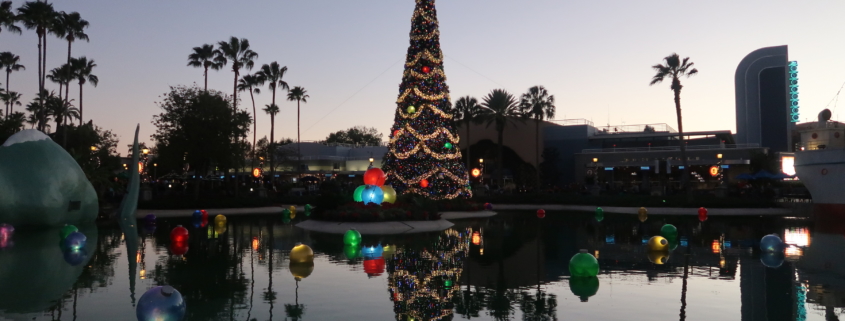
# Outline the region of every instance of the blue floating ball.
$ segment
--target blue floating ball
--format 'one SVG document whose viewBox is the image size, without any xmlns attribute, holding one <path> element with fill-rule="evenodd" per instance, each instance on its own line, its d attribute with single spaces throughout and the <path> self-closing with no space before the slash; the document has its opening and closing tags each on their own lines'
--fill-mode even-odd
<svg viewBox="0 0 845 321">
<path fill-rule="evenodd" d="M 783 264 L 784 260 L 784 254 L 781 252 L 768 252 L 766 253 L 762 253 L 760 257 L 761 263 L 765 266 L 769 268 L 778 268 Z"/>
<path fill-rule="evenodd" d="M 784 244 L 781 238 L 774 234 L 770 234 L 763 237 L 760 242 L 760 249 L 764 252 L 782 252 L 784 249 Z"/>
<path fill-rule="evenodd" d="M 375 246 L 364 246 L 362 250 L 362 253 L 364 257 L 369 259 L 374 258 L 382 257 L 383 255 L 384 248 L 379 244 Z"/>
<path fill-rule="evenodd" d="M 79 232 L 73 232 L 66 237 L 63 241 L 63 245 L 66 250 L 79 250 L 83 248 L 86 244 L 87 238 L 83 233 Z"/>
<path fill-rule="evenodd" d="M 384 193 L 380 186 L 372 185 L 367 185 L 367 186 L 362 193 L 362 200 L 364 204 L 372 203 L 378 205 L 382 203 L 384 197 Z"/>
<path fill-rule="evenodd" d="M 65 261 L 72 266 L 77 266 L 85 262 L 88 258 L 87 251 L 83 248 L 76 250 L 67 250 L 63 251 L 63 256 Z"/>
<path fill-rule="evenodd" d="M 139 321 L 179 321 L 183 319 L 186 313 L 186 304 L 181 295 L 177 290 L 170 286 L 165 285 L 152 288 L 143 294 L 139 300 L 136 309 L 136 316 Z"/>
<path fill-rule="evenodd" d="M 202 226 L 202 222 L 201 218 L 197 218 L 195 215 L 192 219 L 192 225 L 196 228 L 201 228 Z"/>
<path fill-rule="evenodd" d="M 194 219 L 201 219 L 202 217 L 202 212 L 199 210 L 195 210 L 197 211 L 193 212 L 192 217 Z"/>
<path fill-rule="evenodd" d="M 149 214 L 145 216 L 145 222 L 148 224 L 155 224 L 157 217 L 153 214 Z"/>
</svg>

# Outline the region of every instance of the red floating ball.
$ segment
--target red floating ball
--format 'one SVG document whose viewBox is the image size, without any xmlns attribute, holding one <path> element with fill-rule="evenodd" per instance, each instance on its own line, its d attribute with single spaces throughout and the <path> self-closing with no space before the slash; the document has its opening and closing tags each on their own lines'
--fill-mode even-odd
<svg viewBox="0 0 845 321">
<path fill-rule="evenodd" d="M 544 218 L 546 213 L 544 209 L 540 209 L 538 210 L 537 211 L 537 217 L 540 218 Z"/>
<path fill-rule="evenodd" d="M 200 211 L 202 215 L 202 220 L 207 221 L 208 219 L 208 212 L 205 210 L 200 210 Z"/>
<path fill-rule="evenodd" d="M 170 236 L 173 243 L 182 242 L 187 242 L 189 237 L 189 233 L 188 230 L 180 225 L 176 226 L 171 232 Z"/>
<path fill-rule="evenodd" d="M 421 187 L 425 188 L 429 186 L 429 184 L 428 180 L 424 179 L 422 180 L 421 180 L 419 184 L 420 184 Z"/>
<path fill-rule="evenodd" d="M 429 73 L 431 70 L 431 68 L 427 66 L 423 66 L 425 67 L 422 67 L 422 71 L 425 73 Z"/>
<path fill-rule="evenodd" d="M 371 168 L 366 171 L 364 175 L 364 181 L 365 185 L 383 186 L 385 182 L 385 174 L 381 169 L 377 168 Z"/>
<path fill-rule="evenodd" d="M 171 244 L 170 248 L 172 255 L 176 255 L 178 256 L 185 255 L 189 249 L 187 241 L 182 241 L 184 242 L 175 242 Z"/>
<path fill-rule="evenodd" d="M 703 222 L 707 220 L 708 216 L 708 211 L 706 208 L 702 207 L 701 206 L 698 210 L 698 217 L 701 222 Z"/>
</svg>

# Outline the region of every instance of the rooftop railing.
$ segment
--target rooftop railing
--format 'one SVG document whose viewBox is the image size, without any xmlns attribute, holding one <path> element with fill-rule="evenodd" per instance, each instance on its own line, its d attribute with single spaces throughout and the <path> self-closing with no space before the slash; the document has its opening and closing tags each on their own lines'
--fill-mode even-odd
<svg viewBox="0 0 845 321">
<path fill-rule="evenodd" d="M 655 124 L 643 124 L 621 125 L 616 125 L 597 127 L 597 135 L 622 134 L 627 133 L 649 133 L 666 132 L 673 133 L 677 132 L 676 130 L 667 124 L 663 123 L 659 123 Z"/>
<path fill-rule="evenodd" d="M 627 152 L 638 152 L 661 151 L 679 151 L 681 146 L 660 146 L 658 147 L 640 147 L 618 148 L 588 149 L 582 150 L 582 153 L 604 153 Z M 689 145 L 685 148 L 689 151 L 694 150 L 706 150 L 729 149 L 754 148 L 760 148 L 759 144 L 755 143 L 749 143 L 747 144 L 735 144 L 713 145 Z"/>
</svg>

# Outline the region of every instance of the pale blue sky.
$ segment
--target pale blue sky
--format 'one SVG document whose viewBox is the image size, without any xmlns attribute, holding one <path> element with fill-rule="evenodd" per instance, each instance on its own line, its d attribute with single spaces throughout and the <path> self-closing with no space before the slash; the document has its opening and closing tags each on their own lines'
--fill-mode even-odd
<svg viewBox="0 0 845 321">
<path fill-rule="evenodd" d="M 735 129 L 733 76 L 737 64 L 747 53 L 760 47 L 789 44 L 790 59 L 799 61 L 802 120 L 811 119 L 831 100 L 845 80 L 844 1 L 679 1 L 441 0 L 437 3 L 447 77 L 453 99 L 466 95 L 481 97 L 497 87 L 519 94 L 534 85 L 545 85 L 557 99 L 557 119 L 584 118 L 602 124 L 676 123 L 669 84 L 648 87 L 653 65 L 672 52 L 691 57 L 701 74 L 685 81 L 682 96 L 686 130 Z M 202 83 L 202 70 L 185 66 L 192 47 L 237 36 L 248 38 L 259 55 L 258 65 L 275 61 L 290 68 L 286 80 L 293 86 L 304 86 L 312 98 L 302 107 L 302 140 L 322 139 L 330 132 L 358 125 L 375 126 L 385 133 L 392 124 L 414 0 L 303 1 L 186 1 L 154 0 L 134 1 L 88 0 L 84 1 L 53 1 L 57 10 L 77 11 L 92 24 L 88 31 L 92 42 L 74 44 L 73 56 L 85 55 L 96 60 L 100 86 L 85 88 L 85 116 L 101 126 L 116 131 L 124 146 L 131 138 L 134 123 L 140 123 L 143 140 L 155 131 L 150 121 L 160 110 L 154 103 L 172 85 Z M 0 34 L 0 50 L 18 53 L 28 70 L 12 74 L 11 87 L 30 101 L 36 89 L 36 33 L 24 30 L 23 35 Z M 296 137 L 295 103 L 281 101 L 276 137 Z M 60 65 L 66 57 L 66 42 L 51 36 L 48 41 L 48 69 Z M 233 75 L 228 69 L 210 73 L 209 87 L 231 93 Z M 258 136 L 269 135 L 269 117 L 259 110 Z M 267 92 L 256 97 L 259 108 L 271 100 Z M 78 86 L 72 86 L 72 98 L 78 97 Z M 836 119 L 845 107 L 833 111 Z M 241 105 L 251 107 L 248 96 Z M 24 1 L 14 0 L 15 8 Z"/>
</svg>

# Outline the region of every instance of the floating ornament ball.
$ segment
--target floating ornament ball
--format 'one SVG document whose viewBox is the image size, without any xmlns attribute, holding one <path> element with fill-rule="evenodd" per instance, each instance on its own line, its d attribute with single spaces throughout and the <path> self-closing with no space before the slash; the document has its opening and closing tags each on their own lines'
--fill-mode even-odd
<svg viewBox="0 0 845 321">
<path fill-rule="evenodd" d="M 77 266 L 85 262 L 88 257 L 87 251 L 83 248 L 76 250 L 63 250 L 63 257 L 66 262 L 67 263 L 72 266 Z"/>
<path fill-rule="evenodd" d="M 416 112 L 416 108 L 412 105 L 410 106 L 406 109 L 406 110 L 408 114 L 412 114 Z"/>
<path fill-rule="evenodd" d="M 181 294 L 177 290 L 170 286 L 165 285 L 152 288 L 144 293 L 139 300 L 136 309 L 136 316 L 139 321 L 179 321 L 184 319 L 186 312 L 186 304 Z"/>
<path fill-rule="evenodd" d="M 214 228 L 213 228 L 215 233 L 218 235 L 226 233 L 227 229 L 227 224 L 223 223 L 225 224 L 215 224 Z"/>
<path fill-rule="evenodd" d="M 444 144 L 444 148 L 449 149 L 450 149 L 454 146 L 449 142 L 448 142 Z"/>
<path fill-rule="evenodd" d="M 304 211 L 306 216 L 310 216 L 313 208 L 310 204 L 306 204 L 304 207 Z M 395 190 L 394 193 L 395 195 Z"/>
<path fill-rule="evenodd" d="M 774 234 L 770 234 L 763 237 L 760 242 L 760 249 L 764 252 L 782 252 L 784 249 L 784 244 L 781 238 Z"/>
<path fill-rule="evenodd" d="M 648 240 L 647 245 L 648 251 L 664 252 L 668 252 L 669 248 L 669 243 L 667 239 L 661 236 L 653 236 Z"/>
<path fill-rule="evenodd" d="M 579 298 L 581 302 L 588 302 L 588 298 L 594 296 L 597 292 L 599 288 L 599 281 L 597 277 L 573 277 L 569 279 L 569 284 L 571 292 Z"/>
<path fill-rule="evenodd" d="M 382 203 L 384 198 L 384 193 L 380 186 L 372 185 L 368 185 L 364 191 L 362 195 L 362 200 L 365 205 L 370 203 L 378 205 Z"/>
<path fill-rule="evenodd" d="M 541 219 L 545 217 L 545 213 L 546 214 L 544 209 L 540 209 L 536 211 L 538 212 L 536 213 L 538 218 L 542 218 Z"/>
<path fill-rule="evenodd" d="M 384 185 L 380 187 L 382 190 L 384 195 L 382 203 L 391 203 L 391 204 L 395 203 L 397 195 L 395 189 L 390 185 Z"/>
<path fill-rule="evenodd" d="M 70 250 L 77 250 L 81 249 L 85 246 L 87 241 L 87 237 L 83 233 L 79 232 L 73 232 L 66 237 L 63 242 L 64 248 Z"/>
<path fill-rule="evenodd" d="M 604 218 L 604 211 L 601 207 L 597 207 L 595 211 L 595 217 L 598 222 L 601 222 Z"/>
<path fill-rule="evenodd" d="M 421 180 L 419 184 L 420 184 L 421 187 L 425 188 L 429 186 L 429 181 L 426 179 L 422 179 L 424 180 Z"/>
<path fill-rule="evenodd" d="M 668 240 L 671 239 L 676 239 L 678 235 L 678 231 L 676 227 L 674 225 L 670 224 L 666 224 L 661 227 L 660 231 L 660 235 Z"/>
<path fill-rule="evenodd" d="M 648 260 L 653 263 L 658 265 L 662 265 L 668 262 L 669 255 L 669 251 L 648 251 L 647 254 Z"/>
<path fill-rule="evenodd" d="M 207 211 L 205 210 L 200 210 L 200 211 L 202 214 L 202 218 L 207 221 L 208 217 L 209 216 Z"/>
<path fill-rule="evenodd" d="M 364 190 L 368 186 L 364 185 L 360 185 L 362 186 L 357 187 L 353 193 L 353 200 L 356 202 L 362 202 L 362 195 Z"/>
<path fill-rule="evenodd" d="M 282 216 L 283 218 L 287 218 L 289 219 L 291 214 L 289 210 L 290 209 L 283 209 L 282 212 Z"/>
<path fill-rule="evenodd" d="M 202 212 L 199 210 L 195 210 L 192 215 L 192 219 L 196 220 L 200 220 L 202 216 Z"/>
<path fill-rule="evenodd" d="M 371 258 L 382 257 L 384 252 L 384 248 L 379 243 L 378 245 L 372 246 L 367 246 L 363 247 L 362 252 L 363 256 L 366 258 Z"/>
<path fill-rule="evenodd" d="M 296 207 L 294 205 L 290 205 L 292 206 L 289 206 L 289 209 L 293 217 L 296 213 Z"/>
<path fill-rule="evenodd" d="M 180 225 L 179 225 L 173 229 L 170 234 L 171 242 L 187 242 L 189 237 L 189 233 L 187 229 L 186 229 Z"/>
<path fill-rule="evenodd" d="M 187 241 L 180 241 L 178 242 L 172 242 L 170 245 L 171 254 L 173 255 L 180 256 L 184 255 L 188 252 L 189 248 L 188 243 Z"/>
<path fill-rule="evenodd" d="M 703 222 L 707 220 L 708 218 L 708 211 L 706 208 L 702 207 L 701 206 L 698 210 L 698 217 L 701 222 Z"/>
<path fill-rule="evenodd" d="M 365 255 L 365 259 L 363 263 L 364 271 L 369 277 L 373 277 L 382 275 L 385 270 L 385 259 L 382 257 L 367 258 Z"/>
<path fill-rule="evenodd" d="M 11 240 L 14 233 L 14 229 L 12 225 L 4 224 L 0 224 L 0 248 L 4 248 L 11 247 L 13 244 Z"/>
<path fill-rule="evenodd" d="M 365 185 L 371 185 L 380 186 L 384 185 L 385 181 L 385 173 L 379 168 L 370 168 L 365 172 L 364 177 L 364 181 Z"/>
<path fill-rule="evenodd" d="M 592 254 L 588 253 L 586 249 L 582 249 L 579 253 L 575 254 L 571 259 L 569 263 L 569 269 L 571 277 L 594 277 L 598 274 L 599 270 L 599 264 L 596 258 Z"/>
<path fill-rule="evenodd" d="M 64 225 L 60 230 L 60 240 L 62 240 L 66 239 L 68 235 L 72 234 L 70 233 L 78 232 L 78 228 L 73 225 Z"/>
<path fill-rule="evenodd" d="M 147 214 L 145 217 L 145 222 L 148 224 L 155 224 L 157 217 L 153 214 Z"/>
<path fill-rule="evenodd" d="M 641 222 L 645 222 L 647 220 L 648 214 L 648 210 L 644 207 L 640 207 L 638 211 L 638 218 Z"/>
<path fill-rule="evenodd" d="M 296 281 L 300 281 L 306 278 L 311 275 L 314 269 L 314 262 L 301 263 L 297 263 L 291 262 L 289 266 L 290 272 Z"/>
<path fill-rule="evenodd" d="M 423 66 L 422 69 L 423 73 L 429 73 L 431 70 L 431 68 L 427 66 Z"/>
<path fill-rule="evenodd" d="M 292 221 L 291 220 L 290 216 L 284 216 L 282 220 L 284 224 L 288 224 Z"/>
<path fill-rule="evenodd" d="M 358 246 L 361 242 L 362 237 L 361 235 L 358 231 L 354 229 L 350 229 L 345 233 L 344 238 L 344 244 L 349 245 L 353 245 Z"/>
<path fill-rule="evenodd" d="M 227 222 L 227 217 L 221 214 L 219 215 L 217 215 L 214 219 L 214 224 L 217 226 L 223 225 L 225 226 Z"/>
<path fill-rule="evenodd" d="M 201 217 L 193 217 L 192 220 L 192 224 L 194 228 L 200 228 L 205 226 L 202 224 L 202 220 Z"/>
<path fill-rule="evenodd" d="M 314 254 L 312 249 L 307 245 L 299 243 L 294 246 L 291 251 L 289 258 L 291 263 L 308 263 L 313 262 Z"/>
<path fill-rule="evenodd" d="M 780 267 L 783 263 L 785 258 L 784 253 L 778 252 L 765 252 L 760 254 L 760 260 L 763 265 L 769 268 L 776 268 Z"/>
</svg>

